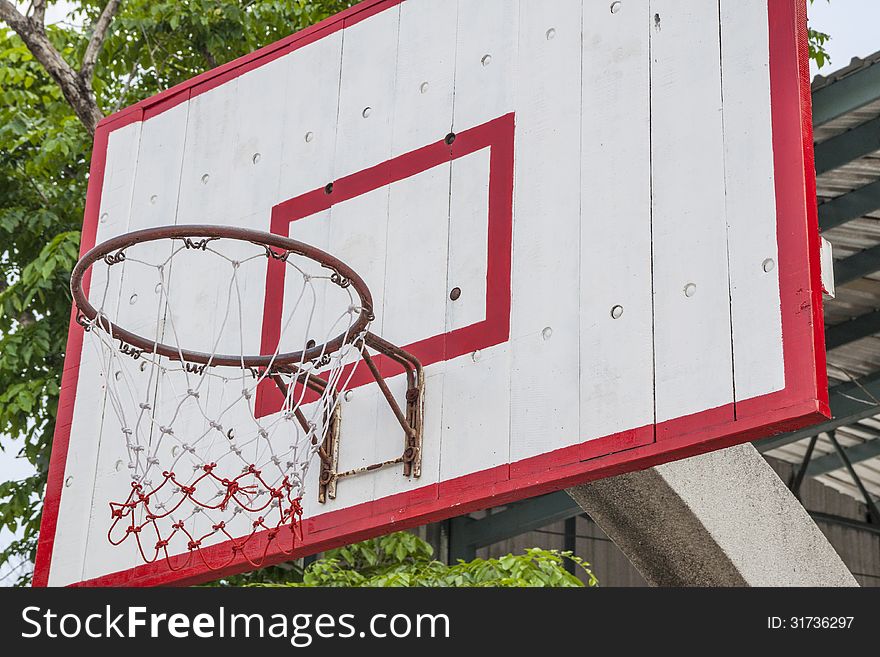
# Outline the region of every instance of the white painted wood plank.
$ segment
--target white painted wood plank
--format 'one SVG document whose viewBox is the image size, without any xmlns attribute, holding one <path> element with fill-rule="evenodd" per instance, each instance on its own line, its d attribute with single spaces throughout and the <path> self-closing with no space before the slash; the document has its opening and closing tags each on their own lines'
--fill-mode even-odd
<svg viewBox="0 0 880 657">
<path fill-rule="evenodd" d="M 235 193 L 234 148 L 238 125 L 237 110 L 241 102 L 240 84 L 243 78 L 234 78 L 226 84 L 193 97 L 189 102 L 189 112 L 181 178 L 178 224 L 237 225 L 237 211 L 243 204 Z M 218 317 L 226 303 L 228 281 L 232 272 L 227 263 L 209 253 L 185 250 L 177 254 L 171 264 L 171 284 L 168 289 L 169 305 L 169 340 L 176 336 L 197 351 L 210 352 L 217 338 Z M 216 246 L 223 252 L 230 246 L 225 239 Z"/>
<path fill-rule="evenodd" d="M 445 325 L 446 255 L 450 166 L 445 164 L 363 197 L 333 207 L 333 235 L 346 235 L 345 244 L 334 239 L 334 252 L 355 267 L 371 287 L 377 306 L 376 331 L 400 345 L 442 333 Z M 442 28 L 455 30 L 456 6 L 433 0 L 402 5 L 393 117 L 393 156 L 441 139 L 448 132 L 452 117 L 452 82 L 455 43 Z M 373 454 L 361 454 L 362 462 L 340 464 L 344 468 L 392 458 L 402 449 L 402 433 L 384 399 L 364 389 L 353 393 L 360 398 L 370 394 L 376 407 L 376 444 Z M 436 481 L 439 464 L 439 441 L 435 439 L 433 449 L 427 452 L 422 479 L 404 479 L 401 467 L 388 468 L 364 477 L 374 479 L 375 497 Z M 381 201 L 387 193 L 389 206 L 387 230 L 379 222 Z M 355 402 L 344 407 L 347 428 L 362 408 Z M 388 382 L 403 400 L 404 384 L 401 376 Z M 384 267 L 384 283 L 375 285 Z M 431 452 L 435 455 L 432 468 L 428 466 Z M 351 486 L 347 480 L 340 486 Z"/>
<path fill-rule="evenodd" d="M 132 231 L 150 227 L 172 224 L 176 220 L 181 184 L 182 162 L 187 131 L 189 102 L 176 106 L 153 117 L 143 123 L 141 142 L 132 206 L 130 223 L 128 229 Z"/>
<path fill-rule="evenodd" d="M 89 344 L 85 344 L 77 384 L 77 399 L 70 431 L 70 448 L 68 452 L 57 522 L 49 579 L 49 586 L 61 586 L 80 580 L 84 569 L 92 561 L 90 548 L 90 519 L 97 511 L 92 507 L 98 460 L 106 450 L 101 434 L 103 428 L 107 426 L 113 412 L 106 406 L 104 380 L 100 365 Z M 108 507 L 102 501 L 98 513 L 105 512 Z M 110 514 L 104 513 L 104 519 Z"/>
<path fill-rule="evenodd" d="M 230 224 L 229 208 L 235 201 L 229 193 L 233 183 L 232 161 L 236 122 L 235 109 L 238 96 L 237 92 L 240 78 L 235 78 L 228 83 L 195 96 L 188 103 L 189 109 L 182 169 L 179 182 L 180 190 L 178 219 L 180 224 Z M 170 223 L 166 215 L 166 223 Z"/>
<path fill-rule="evenodd" d="M 480 351 L 476 360 L 469 354 L 447 361 L 443 376 L 442 449 L 440 468 L 440 480 L 445 481 L 467 474 L 495 467 L 509 462 L 509 442 L 511 349 L 508 343 Z"/>
<path fill-rule="evenodd" d="M 386 277 L 381 305 L 383 337 L 401 346 L 445 333 L 446 316 L 450 164 L 444 164 L 392 185 L 389 190 L 389 216 L 386 246 Z M 452 130 L 458 3 L 441 0 L 414 0 L 401 4 L 401 10 L 394 106 L 393 155 L 397 156 L 443 139 Z M 440 475 L 443 365 L 438 365 L 439 374 L 427 377 L 421 474 L 419 478 L 403 477 L 403 466 L 398 465 L 375 472 L 373 497 L 377 498 L 437 483 Z M 377 456 L 383 458 L 397 456 L 403 450 L 403 433 L 386 402 L 379 399 L 377 416 Z M 405 377 L 399 376 L 388 382 L 403 408 L 406 389 Z"/>
<path fill-rule="evenodd" d="M 769 20 L 766 0 L 721 0 L 721 36 L 722 48 L 727 215 L 729 242 L 735 388 L 736 400 L 742 400 L 781 389 L 785 386 L 779 284 L 776 209 L 772 136 L 769 60 Z"/>
<path fill-rule="evenodd" d="M 176 219 L 189 105 L 184 103 L 143 123 L 133 189 L 130 219 L 125 231 L 174 223 Z M 87 547 L 87 559 L 83 566 L 82 577 L 86 579 L 136 565 L 141 559 L 127 546 L 118 550 L 107 541 L 107 531 L 110 525 L 108 501 L 126 500 L 131 481 L 124 477 L 101 477 L 101 486 L 94 489 Z M 157 320 L 156 278 L 142 265 L 126 261 L 121 272 L 118 318 L 126 327 L 143 335 L 154 336 L 162 327 L 162 322 Z M 114 423 L 107 422 L 101 433 L 100 466 L 102 472 L 114 471 L 123 437 L 119 433 L 119 423 L 108 407 L 106 417 L 113 415 Z M 128 255 L 158 262 L 171 251 L 167 243 L 144 243 L 130 249 Z"/>
<path fill-rule="evenodd" d="M 105 176 L 95 240 L 96 246 L 115 236 L 128 232 L 131 219 L 132 198 L 139 153 L 142 123 L 136 122 L 110 133 L 108 140 L 105 169 Z M 113 271 L 102 262 L 92 267 L 89 294 L 90 302 L 98 309 L 102 309 L 110 316 L 115 316 L 119 299 L 123 267 L 118 267 Z"/>
<path fill-rule="evenodd" d="M 189 103 L 183 103 L 144 122 L 129 224 L 126 230 L 130 232 L 146 228 L 176 224 L 181 185 L 181 173 L 187 130 Z M 119 303 L 129 305 L 120 312 L 120 319 L 124 317 L 127 329 L 153 337 L 157 330 L 155 306 L 152 302 L 156 296 L 156 278 L 152 275 L 143 275 L 146 270 L 143 265 L 130 266 L 130 262 L 124 262 Z M 162 262 L 172 252 L 168 241 L 140 243 L 130 249 L 129 255 L 136 255 L 138 259 L 154 263 Z"/>
<path fill-rule="evenodd" d="M 269 211 L 276 192 L 281 151 L 278 135 L 284 133 L 285 112 L 280 110 L 287 87 L 289 58 L 282 58 L 252 71 L 217 89 L 194 99 L 191 114 L 191 130 L 197 131 L 187 143 L 193 159 L 206 160 L 190 166 L 192 175 L 183 177 L 192 184 L 197 178 L 198 170 L 211 168 L 214 172 L 208 184 L 193 184 L 194 189 L 205 192 L 204 196 L 220 200 L 220 206 L 213 209 L 211 223 L 244 225 L 262 230 L 268 229 Z M 255 294 L 264 275 L 245 276 L 243 271 L 241 278 L 243 300 L 259 303 L 259 308 L 252 308 L 250 303 L 245 310 L 245 316 L 251 316 L 249 311 L 262 309 L 262 292 Z M 215 300 L 204 297 L 206 305 L 198 315 L 204 318 L 219 307 Z M 216 271 L 228 279 L 228 267 L 221 267 Z M 259 322 L 250 322 L 251 332 L 259 330 Z M 220 152 L 209 144 L 216 141 L 222 144 Z M 212 277 L 209 273 L 202 277 L 202 284 Z M 253 349 L 254 336 L 250 334 L 249 346 Z M 225 300 L 225 284 L 219 291 Z M 223 187 L 222 193 L 217 193 L 217 184 Z M 203 145 L 201 135 L 208 143 Z"/>
<path fill-rule="evenodd" d="M 343 32 L 342 81 L 339 90 L 340 97 L 335 167 L 336 179 L 389 160 L 391 152 L 393 119 L 400 16 L 400 6 L 383 11 L 368 19 L 345 28 Z"/>
<path fill-rule="evenodd" d="M 449 213 L 449 198 L 450 164 L 446 163 L 391 185 L 387 244 L 385 293 L 382 299 L 383 337 L 399 345 L 404 345 L 445 333 L 446 320 Z M 487 222 L 488 207 L 485 201 L 473 209 L 475 213 L 473 228 L 475 232 Z M 478 256 L 483 263 L 482 272 L 485 277 L 485 252 Z M 474 175 L 486 175 L 484 170 L 476 168 Z"/>
<path fill-rule="evenodd" d="M 49 579 L 49 585 L 65 585 L 78 580 L 86 558 L 89 523 L 101 433 L 105 419 L 105 399 L 104 380 L 98 360 L 100 353 L 87 333 L 84 338 L 77 384 L 77 393 L 69 440 L 71 448 L 68 453 L 55 536 L 58 548 L 53 550 Z M 136 122 L 111 133 L 108 139 L 106 164 L 95 243 L 99 243 L 125 230 L 128 222 L 142 124 Z M 92 277 L 89 300 L 98 307 L 104 304 L 109 312 L 114 309 L 118 298 L 118 287 L 107 287 L 106 268 L 101 267 Z"/>
<path fill-rule="evenodd" d="M 474 127 L 510 112 L 515 104 L 513 81 L 516 68 L 519 5 L 515 3 L 494 0 L 478 3 L 459 2 L 455 83 L 454 126 L 458 132 Z M 480 215 L 488 196 L 488 149 L 453 161 L 450 194 L 449 260 L 447 280 L 449 289 L 459 287 L 462 295 L 458 300 L 447 299 L 447 331 L 461 328 L 485 319 L 487 231 Z M 472 159 L 480 160 L 485 172 L 475 175 L 468 162 Z"/>
<path fill-rule="evenodd" d="M 236 112 L 241 96 L 238 92 L 238 80 L 191 99 L 181 181 L 181 196 L 178 213 L 178 223 L 190 223 L 193 217 L 205 213 L 203 222 L 221 225 L 242 225 L 235 211 L 240 205 L 238 195 L 232 193 L 235 179 L 233 146 L 237 123 Z M 244 346 L 236 339 L 228 339 L 218 346 L 218 342 L 231 326 L 236 333 L 241 324 L 235 294 L 229 294 L 234 268 L 212 252 L 185 249 L 176 254 L 171 264 L 171 279 L 166 294 L 164 341 L 169 344 L 207 353 L 230 351 L 240 353 L 249 347 L 253 352 L 255 344 Z M 183 445 L 197 445 L 206 462 L 218 460 L 226 444 L 213 453 L 203 451 L 216 435 L 211 432 L 200 406 L 208 405 L 220 392 L 210 379 L 193 372 L 180 371 L 179 364 L 170 364 L 176 371 L 163 374 L 151 401 L 155 414 L 155 423 L 149 441 L 156 458 L 185 482 L 194 478 L 193 461 L 183 450 Z M 215 243 L 212 247 L 230 257 L 244 259 L 240 246 L 226 239 Z M 257 270 L 265 281 L 261 262 L 246 264 L 239 273 L 243 279 L 248 271 Z M 194 532 L 206 533 L 200 525 L 205 523 L 187 520 L 187 527 Z M 154 485 L 161 483 L 161 469 L 146 479 Z M 193 390 L 200 398 L 186 399 L 186 390 Z M 171 544 L 172 551 L 182 551 L 186 546 Z M 174 434 L 162 433 L 157 427 L 168 427 Z M 235 476 L 240 466 L 233 472 L 222 472 L 221 476 Z M 227 416 L 222 422 L 230 426 L 236 424 Z M 254 321 L 256 317 L 244 315 L 245 322 Z M 250 246 L 250 253 L 256 253 L 256 247 Z"/>
<path fill-rule="evenodd" d="M 449 222 L 449 191 L 451 164 L 443 164 L 392 185 L 390 189 L 385 291 L 382 301 L 383 337 L 402 346 L 445 333 L 446 318 L 448 238 Z M 404 478 L 402 465 L 375 472 L 375 499 L 438 482 L 441 450 L 442 363 L 431 369 L 437 374 L 427 377 L 421 476 L 417 478 Z M 402 431 L 384 400 L 378 399 L 377 451 L 380 458 L 393 457 L 402 450 Z M 405 398 L 405 377 L 399 376 L 388 382 L 402 406 Z M 412 123 L 419 113 L 404 119 L 398 111 L 401 122 Z M 447 106 L 447 121 L 451 119 L 451 97 Z M 483 217 L 487 217 L 488 207 L 483 206 Z"/>
<path fill-rule="evenodd" d="M 501 116 L 513 110 L 515 101 L 515 91 L 514 87 L 518 30 L 519 3 L 508 0 L 459 0 L 455 82 L 455 103 L 454 128 L 457 133 Z"/>
<path fill-rule="evenodd" d="M 438 482 L 440 478 L 440 464 L 443 445 L 441 428 L 443 395 L 442 395 L 445 364 L 436 364 L 425 369 L 425 395 L 421 474 L 419 478 L 403 476 L 403 465 L 396 465 L 374 472 L 374 499 L 380 499 L 384 497 L 430 485 Z M 377 397 L 379 408 L 377 430 L 377 453 L 380 458 L 395 458 L 401 454 L 404 448 L 404 433 L 385 400 Z M 405 405 L 406 379 L 403 375 L 388 380 L 389 386 L 401 406 Z"/>
<path fill-rule="evenodd" d="M 230 198 L 229 216 L 238 221 L 248 221 L 249 225 L 260 230 L 269 230 L 270 213 L 279 187 L 280 165 L 284 158 L 283 141 L 278 137 L 287 134 L 287 124 L 293 121 L 292 109 L 285 105 L 289 87 L 297 85 L 291 73 L 299 53 L 294 52 L 250 71 L 237 78 L 232 156 L 232 180 L 227 193 Z M 305 144 L 303 137 L 298 143 Z"/>
<path fill-rule="evenodd" d="M 389 188 L 384 186 L 333 206 L 331 210 L 330 253 L 352 267 L 362 278 L 372 293 L 376 310 L 376 318 L 372 325 L 374 331 L 381 334 L 383 322 L 381 309 L 384 292 Z M 326 313 L 327 319 L 334 318 L 347 310 L 347 306 L 330 307 L 329 301 Z M 328 296 L 332 294 L 328 288 Z"/>
<path fill-rule="evenodd" d="M 147 444 L 153 431 L 146 420 L 147 414 L 140 411 L 138 404 L 149 400 L 148 392 L 155 389 L 156 372 L 139 369 L 142 363 L 116 354 L 110 359 L 104 358 L 107 377 L 101 376 L 102 384 L 113 390 L 113 395 L 122 400 L 123 417 L 119 417 L 108 399 L 100 433 L 101 443 L 94 481 L 88 549 L 88 559 L 82 572 L 84 579 L 136 565 L 141 561 L 133 539 L 115 547 L 108 542 L 107 534 L 112 524 L 109 502 L 124 503 L 131 490 L 131 476 L 134 471 L 128 467 L 135 462 L 127 448 L 124 429 L 130 429 L 140 436 L 141 444 Z M 125 523 L 120 523 L 113 534 L 114 540 L 119 540 L 124 534 Z M 133 434 L 132 443 L 136 442 Z"/>
<path fill-rule="evenodd" d="M 448 163 L 391 185 L 386 259 L 385 293 L 382 301 L 382 336 L 398 345 L 403 346 L 445 333 L 447 286 L 446 282 L 450 167 Z M 425 434 L 421 478 L 404 478 L 401 465 L 375 472 L 375 497 L 379 497 L 434 483 L 439 479 L 442 378 L 432 377 L 426 384 Z M 393 457 L 395 450 L 402 450 L 402 431 L 386 403 L 379 399 L 377 441 L 382 447 L 379 455 Z M 405 399 L 405 376 L 393 378 L 390 384 L 402 407 Z"/>
<path fill-rule="evenodd" d="M 132 202 L 132 196 L 137 164 L 142 123 L 135 122 L 110 133 L 108 140 L 104 178 L 98 222 L 96 227 L 95 244 L 100 244 L 111 238 L 128 231 Z M 119 296 L 120 271 L 114 271 L 110 277 L 110 269 L 102 264 L 92 268 L 92 276 L 89 291 L 90 302 L 97 308 L 103 308 L 108 314 L 115 313 Z"/>
<path fill-rule="evenodd" d="M 392 148 L 400 23 L 400 6 L 382 12 L 364 21 L 345 28 L 343 36 L 342 66 L 335 165 L 336 179 L 385 162 L 391 157 Z M 371 291 L 377 309 L 381 309 L 384 292 L 389 203 L 389 190 L 387 185 L 332 207 L 330 218 L 329 251 L 359 272 Z M 345 426 L 356 427 L 353 433 L 343 435 L 340 447 L 339 468 L 345 470 L 371 464 L 395 454 L 398 444 L 379 432 L 379 399 L 373 391 L 355 395 L 346 407 Z M 350 505 L 374 497 L 375 477 L 358 476 L 343 482 L 345 493 L 326 505 L 327 509 Z M 382 335 L 382 315 L 379 311 L 371 329 Z M 329 318 L 337 313 L 328 304 L 324 314 Z"/>
<path fill-rule="evenodd" d="M 381 188 L 340 204 L 334 205 L 331 212 L 330 252 L 354 268 L 361 276 L 371 290 L 378 307 L 384 297 L 386 231 L 388 220 L 388 187 Z M 393 449 L 386 446 L 388 437 L 381 435 L 377 427 L 380 400 L 375 385 L 369 385 L 370 391 L 358 390 L 345 409 L 346 414 L 340 450 L 339 467 L 342 471 L 371 464 L 393 455 Z M 372 497 L 375 478 L 367 474 L 344 481 L 346 493 L 334 502 L 338 505 L 347 506 Z M 329 290 L 325 317 L 330 318 L 345 312 L 346 306 L 331 307 Z M 382 316 L 378 313 L 372 330 L 382 336 Z"/>
<path fill-rule="evenodd" d="M 242 226 L 264 231 L 269 230 L 271 213 L 279 183 L 282 144 L 278 135 L 283 135 L 287 116 L 284 106 L 291 60 L 289 55 L 252 70 L 226 84 L 191 99 L 181 190 L 179 223 L 208 223 L 214 225 Z M 192 348 L 209 353 L 216 347 L 222 353 L 256 353 L 260 347 L 261 329 L 266 263 L 264 259 L 247 262 L 250 257 L 260 252 L 259 247 L 231 240 L 222 240 L 211 245 L 227 257 L 245 263 L 236 271 L 237 293 L 230 298 L 230 284 L 234 270 L 230 263 L 211 253 L 184 252 L 175 257 L 173 264 L 200 275 L 179 277 L 173 285 L 174 303 L 171 307 L 171 318 L 180 337 L 189 340 Z M 245 318 L 243 335 L 238 335 L 238 314 Z M 224 325 L 224 316 L 233 322 L 234 336 L 228 322 Z M 230 299 L 236 302 L 227 315 Z"/>
<path fill-rule="evenodd" d="M 338 294 L 332 294 L 329 301 L 337 301 L 331 309 L 327 305 L 327 295 L 332 291 L 337 293 L 325 281 L 316 281 L 309 286 L 305 286 L 306 281 L 301 274 L 288 267 L 285 273 L 284 290 L 284 302 L 282 310 L 280 351 L 285 352 L 298 351 L 310 338 L 318 341 L 321 336 L 326 334 L 328 322 L 325 316 L 325 307 L 328 315 L 341 311 L 338 301 Z M 327 210 L 292 223 L 289 232 L 291 237 L 326 251 L 329 239 L 331 210 Z M 300 266 L 309 264 L 297 258 L 295 263 Z M 307 271 L 312 273 L 316 272 L 316 267 L 308 266 Z M 260 294 L 259 298 L 264 301 L 264 294 Z"/>
<path fill-rule="evenodd" d="M 132 201 L 132 194 L 138 157 L 142 123 L 138 121 L 125 126 L 110 133 L 108 139 L 104 179 L 95 243 L 98 244 L 127 230 Z"/>
<path fill-rule="evenodd" d="M 447 290 L 445 295 L 447 332 L 473 325 L 486 319 L 486 306 L 488 255 L 488 215 L 490 150 L 487 148 L 452 161 L 451 193 L 449 205 Z M 450 298 L 450 291 L 457 287 L 461 293 L 455 301 Z"/>
<path fill-rule="evenodd" d="M 288 55 L 290 62 L 289 76 L 291 81 L 286 90 L 283 110 L 287 116 L 281 141 L 282 149 L 281 172 L 276 202 L 280 203 L 322 187 L 333 179 L 337 136 L 337 121 L 342 55 L 343 32 L 339 31 Z M 329 247 L 331 210 L 327 210 L 292 223 L 289 227 L 288 236 L 326 251 Z M 285 351 L 298 350 L 311 326 L 307 315 L 298 309 L 282 338 L 281 345 Z M 285 277 L 285 293 L 284 322 L 290 317 L 301 291 L 302 279 L 291 275 Z M 315 321 L 323 325 L 326 285 L 316 285 Z"/>
<path fill-rule="evenodd" d="M 647 2 L 628 2 L 615 14 L 603 3 L 584 3 L 584 62 L 582 137 L 582 170 L 580 231 L 580 381 L 581 439 L 596 438 L 653 423 L 654 405 L 651 278 L 650 69 L 649 46 L 650 17 Z"/>
<path fill-rule="evenodd" d="M 409 0 L 401 5 L 393 123 L 393 156 L 399 155 L 443 139 L 452 129 L 456 43 L 455 39 L 458 11 L 457 3 L 446 0 Z"/>
<path fill-rule="evenodd" d="M 443 385 L 441 481 L 506 462 L 509 458 L 510 378 L 511 361 L 509 347 L 483 350 L 476 362 L 468 355 L 447 362 Z M 497 118 L 514 110 L 516 100 L 513 82 L 516 74 L 519 4 L 500 0 L 473 3 L 460 0 L 458 4 L 454 114 L 454 131 L 460 132 Z M 462 296 L 454 301 L 447 296 L 447 332 L 470 325 L 486 318 L 486 255 L 488 251 L 488 228 L 482 208 L 488 205 L 489 151 L 485 149 L 453 161 L 450 194 L 448 288 L 460 287 Z M 480 441 L 475 450 L 474 440 Z"/>
<path fill-rule="evenodd" d="M 344 29 L 336 151 L 334 165 L 335 179 L 384 163 L 391 157 L 392 147 L 397 54 L 397 44 L 399 37 L 400 9 L 396 7 Z M 330 212 L 328 250 L 359 273 L 371 291 L 377 309 L 381 309 L 381 301 L 384 297 L 386 239 L 387 235 L 389 191 L 386 186 L 341 203 L 335 203 Z M 379 311 L 372 328 L 381 333 L 382 316 Z M 325 312 L 328 319 L 337 315 L 336 310 L 328 307 Z"/>
<path fill-rule="evenodd" d="M 717 3 L 684 3 L 677 0 L 652 0 L 652 130 L 656 388 L 656 409 L 658 422 L 733 403 L 733 388 L 729 288 L 727 270 L 727 237 L 724 194 L 724 148 L 722 134 L 720 49 Z"/>
<path fill-rule="evenodd" d="M 284 141 L 278 138 L 288 132 L 288 124 L 295 121 L 292 108 L 284 104 L 291 86 L 295 84 L 291 72 L 300 53 L 295 52 L 248 72 L 239 78 L 236 92 L 234 146 L 232 152 L 232 182 L 228 192 L 231 198 L 229 217 L 236 224 L 268 232 L 271 228 L 272 208 L 275 204 L 281 176 L 281 165 L 284 159 Z M 237 283 L 236 298 L 244 321 L 242 335 L 237 331 L 230 332 L 218 343 L 227 352 L 242 349 L 237 341 L 238 337 L 249 353 L 257 353 L 261 347 L 262 327 L 261 318 L 264 304 L 267 261 L 261 258 L 240 268 Z M 240 244 L 227 255 L 243 262 L 254 254 L 254 246 Z M 299 143 L 305 145 L 304 138 Z"/>
<path fill-rule="evenodd" d="M 511 333 L 513 337 L 510 389 L 510 457 L 512 462 L 580 441 L 579 342 L 578 332 L 580 291 L 581 117 L 582 9 L 580 0 L 565 0 L 549 4 L 535 0 L 521 0 L 520 13 L 517 76 L 516 80 L 518 129 L 515 144 L 515 218 L 513 236 Z"/>
<path fill-rule="evenodd" d="M 276 202 L 280 203 L 327 184 L 333 179 L 337 134 L 337 118 L 339 102 L 339 85 L 342 55 L 343 31 L 338 31 L 291 53 L 285 58 L 290 60 L 289 81 L 284 98 L 284 111 L 287 115 L 280 141 L 282 146 L 281 172 Z M 291 236 L 308 242 L 316 236 L 311 234 L 300 234 L 300 225 L 294 224 L 291 228 Z M 326 236 L 322 243 L 326 246 Z"/>
</svg>

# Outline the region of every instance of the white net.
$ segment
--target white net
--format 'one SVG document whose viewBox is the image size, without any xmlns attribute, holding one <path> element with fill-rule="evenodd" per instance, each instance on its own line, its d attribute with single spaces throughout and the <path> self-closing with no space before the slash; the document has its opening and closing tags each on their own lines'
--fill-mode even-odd
<svg viewBox="0 0 880 657">
<path fill-rule="evenodd" d="M 106 384 L 106 402 L 113 414 L 106 412 L 101 441 L 119 439 L 115 469 L 130 482 L 124 498 L 110 500 L 109 542 L 118 545 L 132 540 L 146 563 L 180 554 L 202 559 L 208 568 L 222 568 L 240 555 L 257 568 L 269 550 L 289 553 L 301 536 L 300 520 L 307 475 L 315 458 L 327 457 L 323 447 L 336 418 L 340 394 L 346 389 L 360 356 L 366 328 L 353 335 L 362 308 L 348 281 L 310 258 L 239 240 L 215 239 L 173 239 L 134 245 L 93 264 L 90 300 L 98 311 L 94 320 L 83 320 Z M 268 267 L 284 267 L 284 301 L 279 338 L 272 353 L 260 353 L 261 319 Z M 110 322 L 150 341 L 154 349 L 137 348 L 118 338 Z M 280 354 L 319 349 L 319 356 L 282 365 L 276 362 Z M 249 367 L 244 355 L 272 356 L 265 367 Z M 342 334 L 343 346 L 334 352 L 320 346 Z M 219 366 L 215 363 L 230 354 L 240 356 L 238 364 Z M 158 355 L 156 345 L 172 346 L 178 357 Z M 198 363 L 184 357 L 184 350 L 198 351 L 206 357 Z M 271 413 L 259 410 L 275 395 Z M 184 567 L 190 561 L 177 559 L 173 567 Z"/>
</svg>

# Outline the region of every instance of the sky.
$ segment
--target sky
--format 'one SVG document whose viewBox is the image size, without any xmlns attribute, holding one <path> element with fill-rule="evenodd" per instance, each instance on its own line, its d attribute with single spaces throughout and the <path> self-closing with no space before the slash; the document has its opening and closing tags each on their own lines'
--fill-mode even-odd
<svg viewBox="0 0 880 657">
<path fill-rule="evenodd" d="M 819 71 L 813 63 L 813 74 L 819 73 L 827 75 L 848 65 L 853 57 L 864 57 L 880 50 L 880 0 L 830 0 L 815 0 L 809 10 L 810 22 L 813 28 L 831 35 L 831 40 L 826 47 L 831 57 L 831 62 Z"/>
<path fill-rule="evenodd" d="M 827 46 L 832 61 L 819 71 L 813 64 L 813 73 L 829 74 L 848 65 L 853 57 L 863 57 L 880 50 L 880 0 L 831 0 L 816 0 L 810 8 L 811 26 L 832 36 Z M 24 478 L 33 472 L 25 460 L 14 458 L 21 445 L 4 438 L 2 442 L 6 451 L 0 451 L 0 481 Z M 70 2 L 56 2 L 47 10 L 47 21 L 52 22 L 64 20 L 70 9 Z M 9 539 L 9 533 L 0 532 L 0 546 L 4 546 Z M 18 2 L 19 6 L 27 6 L 26 2 Z"/>
</svg>

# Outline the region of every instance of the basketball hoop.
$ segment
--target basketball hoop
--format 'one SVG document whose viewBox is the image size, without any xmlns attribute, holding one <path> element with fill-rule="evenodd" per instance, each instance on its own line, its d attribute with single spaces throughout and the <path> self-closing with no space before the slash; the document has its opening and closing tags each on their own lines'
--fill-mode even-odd
<svg viewBox="0 0 880 657">
<path fill-rule="evenodd" d="M 184 568 L 196 553 L 208 568 L 220 569 L 241 555 L 254 567 L 262 566 L 271 548 L 289 556 L 302 538 L 303 501 L 310 464 L 319 459 L 318 502 L 335 498 L 338 480 L 400 463 L 405 477 L 420 477 L 424 376 L 417 358 L 369 331 L 374 315 L 372 295 L 362 278 L 347 264 L 320 249 L 289 238 L 253 230 L 220 226 L 170 226 L 137 231 L 110 239 L 89 251 L 75 266 L 70 283 L 79 323 L 92 338 L 105 382 L 107 398 L 118 422 L 128 462 L 117 461 L 117 470 L 128 468 L 132 486 L 127 499 L 112 501 L 108 540 L 116 546 L 133 537 L 143 561 L 150 563 L 164 557 L 172 569 Z M 341 398 L 360 363 L 364 362 L 404 433 L 403 451 L 397 458 L 339 473 Z M 252 349 L 241 271 L 258 268 L 284 267 L 291 293 L 275 350 Z M 225 300 L 217 298 L 220 319 L 210 327 L 210 341 L 205 347 L 181 343 L 179 327 L 191 309 L 176 307 L 171 271 L 176 262 L 190 285 L 225 280 Z M 151 269 L 156 279 L 150 316 L 123 317 L 126 304 L 112 293 L 126 268 Z M 370 350 L 397 365 L 406 375 L 405 405 L 398 404 Z M 258 418 L 256 399 L 268 389 L 273 386 L 284 396 L 280 412 Z M 201 278 L 184 259 L 186 253 L 210 259 Z M 219 559 L 203 549 L 226 540 L 230 553 Z M 333 291 L 340 304 L 337 314 L 327 311 Z M 189 559 L 172 562 L 172 555 L 189 552 Z M 309 337 L 321 329 L 322 342 Z M 84 291 L 88 275 L 93 290 Z"/>
</svg>

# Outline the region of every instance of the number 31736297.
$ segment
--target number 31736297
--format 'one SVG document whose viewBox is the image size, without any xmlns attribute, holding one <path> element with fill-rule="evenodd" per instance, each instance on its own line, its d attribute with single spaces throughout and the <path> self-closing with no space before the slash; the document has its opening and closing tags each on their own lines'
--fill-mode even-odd
<svg viewBox="0 0 880 657">
<path fill-rule="evenodd" d="M 768 625 L 768 629 L 847 629 L 851 628 L 854 620 L 854 616 L 801 616 L 785 618 L 776 616 L 772 616 L 767 619 Z"/>
</svg>

